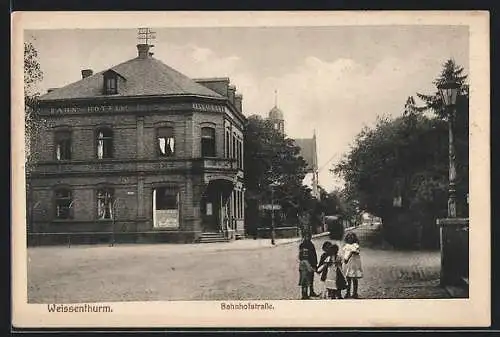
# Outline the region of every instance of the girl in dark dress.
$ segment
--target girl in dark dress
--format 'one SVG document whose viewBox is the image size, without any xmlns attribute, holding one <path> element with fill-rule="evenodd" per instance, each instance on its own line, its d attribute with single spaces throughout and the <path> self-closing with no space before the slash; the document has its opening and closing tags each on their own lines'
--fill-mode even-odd
<svg viewBox="0 0 500 337">
<path fill-rule="evenodd" d="M 299 286 L 301 286 L 302 294 L 302 299 L 309 299 L 310 297 L 308 291 L 311 286 L 311 281 L 312 279 L 311 274 L 313 274 L 315 270 L 311 265 L 309 261 L 309 257 L 310 253 L 309 250 L 304 248 L 300 250 L 299 255 L 300 262 L 299 263 Z"/>
</svg>

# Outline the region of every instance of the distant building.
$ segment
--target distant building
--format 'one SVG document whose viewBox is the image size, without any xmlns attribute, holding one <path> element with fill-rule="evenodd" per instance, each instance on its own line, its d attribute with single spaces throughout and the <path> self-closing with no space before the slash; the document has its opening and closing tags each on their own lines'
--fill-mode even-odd
<svg viewBox="0 0 500 337">
<path fill-rule="evenodd" d="M 40 158 L 30 179 L 30 240 L 63 241 L 70 237 L 75 241 L 108 241 L 111 236 L 117 240 L 136 242 L 160 241 L 173 242 L 194 242 L 213 232 L 230 238 L 244 233 L 243 130 L 246 120 L 242 110 L 242 98 L 227 78 L 191 79 L 152 57 L 149 44 L 137 44 L 138 56 L 120 64 L 95 74 L 89 69 L 82 70 L 82 80 L 51 91 L 40 98 L 40 114 L 48 123 L 39 138 L 32 141 Z"/>
<path fill-rule="evenodd" d="M 317 152 L 316 141 L 316 134 L 314 133 L 312 138 L 294 139 L 295 143 L 300 149 L 300 154 L 303 158 L 307 164 L 307 172 L 312 175 L 312 195 L 319 199 L 319 192 Z M 284 114 L 281 109 L 279 109 L 275 101 L 275 106 L 269 111 L 268 115 L 268 119 L 272 124 L 274 128 L 284 135 L 285 133 L 285 121 Z"/>
</svg>

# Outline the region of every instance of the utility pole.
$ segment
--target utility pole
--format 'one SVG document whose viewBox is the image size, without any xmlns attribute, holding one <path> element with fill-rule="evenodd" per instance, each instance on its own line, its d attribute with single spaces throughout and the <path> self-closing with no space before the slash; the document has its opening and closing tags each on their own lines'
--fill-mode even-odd
<svg viewBox="0 0 500 337">
<path fill-rule="evenodd" d="M 275 245 L 275 225 L 274 206 L 274 186 L 275 185 L 271 184 L 271 203 L 272 207 L 271 212 L 271 244 L 274 245 Z"/>
</svg>

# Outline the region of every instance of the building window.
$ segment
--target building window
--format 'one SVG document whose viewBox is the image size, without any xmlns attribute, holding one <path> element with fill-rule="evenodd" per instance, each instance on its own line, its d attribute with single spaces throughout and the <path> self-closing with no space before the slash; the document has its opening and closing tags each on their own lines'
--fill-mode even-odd
<svg viewBox="0 0 500 337">
<path fill-rule="evenodd" d="M 117 77 L 115 76 L 107 76 L 109 77 L 105 77 L 105 86 L 104 90 L 105 94 L 111 95 L 113 94 L 117 94 Z"/>
<path fill-rule="evenodd" d="M 99 129 L 97 133 L 97 158 L 100 159 L 108 158 L 112 158 L 113 142 L 113 137 L 112 132 L 111 130 L 107 128 L 102 128 L 104 129 Z"/>
<path fill-rule="evenodd" d="M 237 154 L 236 141 L 236 137 L 233 133 L 232 141 L 232 145 L 233 151 L 232 158 L 237 158 Z"/>
<path fill-rule="evenodd" d="M 97 192 L 97 218 L 100 220 L 113 219 L 113 191 L 110 189 L 99 189 Z"/>
<path fill-rule="evenodd" d="M 55 217 L 58 219 L 70 219 L 72 216 L 71 208 L 72 210 L 72 204 L 73 204 L 71 191 L 68 189 L 58 189 L 55 193 Z"/>
<path fill-rule="evenodd" d="M 240 140 L 240 168 L 243 169 L 244 156 L 243 155 L 243 142 L 244 141 Z"/>
<path fill-rule="evenodd" d="M 71 133 L 68 131 L 57 131 L 55 135 L 55 154 L 56 160 L 70 160 L 71 158 Z"/>
<path fill-rule="evenodd" d="M 204 157 L 215 157 L 216 152 L 215 149 L 215 129 L 210 127 L 203 127 L 201 130 L 201 156 Z"/>
<path fill-rule="evenodd" d="M 158 150 L 159 156 L 164 157 L 169 157 L 174 155 L 175 149 L 174 129 L 171 127 L 163 127 L 158 129 L 157 134 L 157 138 Z"/>
<path fill-rule="evenodd" d="M 226 158 L 230 158 L 230 132 L 226 130 L 225 149 Z"/>
<path fill-rule="evenodd" d="M 153 226 L 156 228 L 179 228 L 179 214 L 180 196 L 178 190 L 174 188 L 168 187 L 160 187 L 153 190 Z"/>
</svg>

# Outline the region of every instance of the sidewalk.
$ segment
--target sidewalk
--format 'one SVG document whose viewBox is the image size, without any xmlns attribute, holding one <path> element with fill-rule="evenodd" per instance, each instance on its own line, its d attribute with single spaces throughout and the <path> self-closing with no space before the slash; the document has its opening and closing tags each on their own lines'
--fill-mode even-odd
<svg viewBox="0 0 500 337">
<path fill-rule="evenodd" d="M 294 238 L 287 238 L 275 239 L 275 245 L 271 244 L 271 238 L 260 238 L 256 239 L 248 238 L 225 243 L 207 243 L 202 245 L 205 245 L 214 247 L 216 251 L 229 250 L 243 250 L 248 249 L 271 248 L 276 247 L 282 245 L 299 242 L 303 239 L 300 237 L 296 237 Z M 328 236 L 330 232 L 325 232 L 313 235 L 312 234 L 312 239 Z"/>
</svg>

